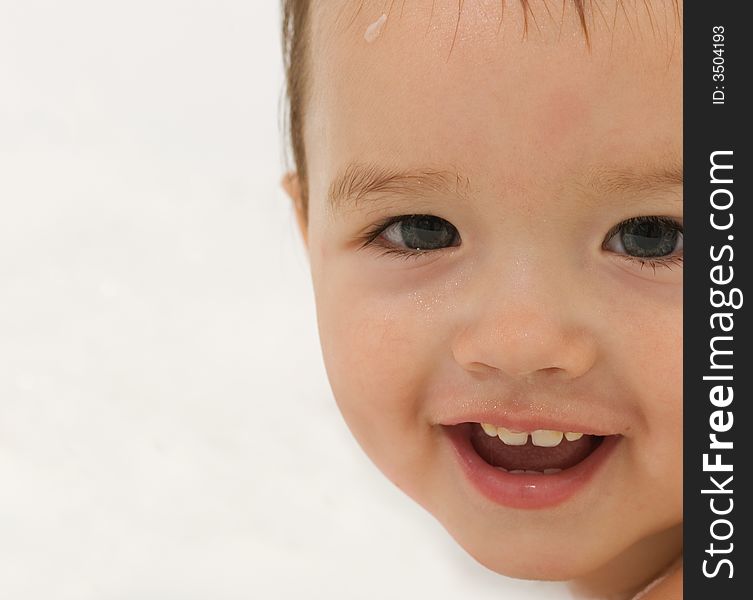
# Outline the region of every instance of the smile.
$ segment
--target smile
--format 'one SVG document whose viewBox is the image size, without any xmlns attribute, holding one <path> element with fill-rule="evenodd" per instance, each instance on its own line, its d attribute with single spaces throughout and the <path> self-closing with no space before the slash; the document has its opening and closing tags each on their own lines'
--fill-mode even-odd
<svg viewBox="0 0 753 600">
<path fill-rule="evenodd" d="M 564 432 L 540 429 L 529 432 L 512 431 L 504 427 L 498 427 L 487 423 L 473 424 L 471 434 L 471 443 L 478 454 L 489 464 L 499 469 L 517 474 L 523 472 L 531 474 L 555 474 L 579 463 L 601 443 L 603 437 L 574 432 Z"/>
<path fill-rule="evenodd" d="M 489 423 L 465 422 L 443 428 L 452 445 L 465 477 L 478 492 L 495 503 L 510 507 L 534 509 L 551 507 L 566 501 L 589 483 L 609 459 L 614 449 L 623 438 L 619 435 L 600 435 L 548 429 L 534 429 L 530 431 L 521 431 Z"/>
</svg>

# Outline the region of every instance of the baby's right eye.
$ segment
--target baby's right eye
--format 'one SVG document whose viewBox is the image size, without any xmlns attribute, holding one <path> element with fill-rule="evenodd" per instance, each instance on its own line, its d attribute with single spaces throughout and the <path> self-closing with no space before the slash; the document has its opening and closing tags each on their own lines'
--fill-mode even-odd
<svg viewBox="0 0 753 600">
<path fill-rule="evenodd" d="M 408 215 L 390 218 L 373 229 L 366 237 L 366 245 L 372 244 L 384 248 L 385 253 L 395 253 L 406 256 L 417 256 L 427 252 L 461 244 L 459 233 L 453 225 L 444 219 L 430 215 Z"/>
</svg>

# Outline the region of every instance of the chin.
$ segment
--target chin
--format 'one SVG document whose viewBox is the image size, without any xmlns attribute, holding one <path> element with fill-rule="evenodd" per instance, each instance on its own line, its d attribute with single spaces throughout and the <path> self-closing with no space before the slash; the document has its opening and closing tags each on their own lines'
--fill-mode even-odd
<svg viewBox="0 0 753 600">
<path fill-rule="evenodd" d="M 540 548 L 544 540 L 532 539 L 529 547 L 521 550 L 519 543 L 516 548 L 509 545 L 505 547 L 504 542 L 493 544 L 468 539 L 449 531 L 457 543 L 474 559 L 489 570 L 504 576 L 518 579 L 548 581 L 570 581 L 581 578 L 598 569 L 601 565 L 590 559 L 587 550 L 576 547 L 571 543 L 561 544 L 548 544 L 548 549 L 543 553 Z"/>
</svg>

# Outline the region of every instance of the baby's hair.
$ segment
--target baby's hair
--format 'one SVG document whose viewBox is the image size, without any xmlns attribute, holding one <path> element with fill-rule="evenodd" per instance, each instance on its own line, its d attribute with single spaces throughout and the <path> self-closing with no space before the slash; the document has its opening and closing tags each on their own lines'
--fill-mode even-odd
<svg viewBox="0 0 753 600">
<path fill-rule="evenodd" d="M 306 155 L 303 139 L 303 113 L 311 70 L 308 63 L 309 25 L 313 0 L 281 0 L 282 8 L 282 28 L 283 56 L 286 79 L 287 108 L 285 126 L 300 187 L 300 199 L 303 216 L 308 214 L 308 185 Z M 598 13 L 603 20 L 608 23 L 607 19 L 599 5 L 599 0 L 562 0 L 562 20 L 564 20 L 566 5 L 572 4 L 584 35 L 585 44 L 590 50 L 590 37 L 586 6 L 587 3 L 591 13 Z M 654 29 L 654 17 L 650 0 L 617 0 L 617 10 L 614 16 L 616 21 L 617 11 L 622 11 L 627 18 L 625 3 L 642 4 Z M 529 21 L 529 15 L 535 20 L 530 4 L 532 0 L 518 0 L 522 6 L 524 19 L 523 34 L 527 32 Z M 681 24 L 680 0 L 672 0 L 676 18 Z M 463 8 L 464 0 L 458 0 L 458 22 Z M 547 0 L 543 0 L 547 13 L 551 16 Z M 356 14 L 362 9 L 364 0 L 360 0 Z M 395 0 L 387 0 L 390 11 Z M 503 10 L 506 0 L 500 0 Z M 433 9 L 435 0 L 431 0 Z"/>
</svg>

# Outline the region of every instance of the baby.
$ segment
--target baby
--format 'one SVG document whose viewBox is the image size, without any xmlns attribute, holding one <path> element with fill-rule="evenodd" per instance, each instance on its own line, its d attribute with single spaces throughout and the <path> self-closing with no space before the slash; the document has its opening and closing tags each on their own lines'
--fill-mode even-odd
<svg viewBox="0 0 753 600">
<path fill-rule="evenodd" d="M 601 598 L 677 598 L 681 597 L 682 511 L 682 5 L 671 0 L 564 0 L 560 3 L 542 0 L 284 0 L 283 5 L 291 141 L 296 169 L 284 178 L 309 255 L 324 362 L 340 410 L 363 450 L 392 482 L 433 514 L 462 547 L 486 567 L 511 577 L 569 581 L 578 595 Z"/>
</svg>

